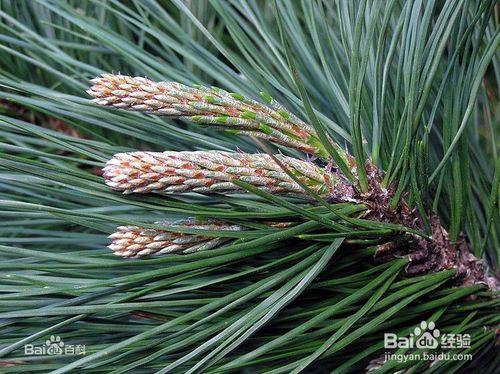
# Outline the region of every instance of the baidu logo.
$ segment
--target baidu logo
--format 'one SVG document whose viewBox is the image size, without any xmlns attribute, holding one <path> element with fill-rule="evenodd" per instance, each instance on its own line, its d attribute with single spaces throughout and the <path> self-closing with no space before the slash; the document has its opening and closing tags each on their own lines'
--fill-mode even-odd
<svg viewBox="0 0 500 374">
<path fill-rule="evenodd" d="M 45 344 L 40 345 L 26 344 L 24 347 L 24 355 L 45 355 L 49 356 L 70 355 L 86 355 L 86 346 L 81 344 L 75 345 L 71 344 L 67 344 L 62 340 L 60 336 L 51 335 L 45 342 Z"/>
<path fill-rule="evenodd" d="M 450 348 L 470 348 L 470 334 L 442 334 L 433 321 L 428 322 L 422 321 L 419 325 L 415 327 L 412 333 L 407 337 L 401 337 L 394 333 L 384 333 L 384 348 L 389 349 L 403 348 L 412 349 L 412 348 L 423 349 Z"/>
<path fill-rule="evenodd" d="M 389 361 L 403 362 L 423 360 L 428 361 L 463 361 L 472 360 L 472 354 L 467 352 L 471 342 L 471 336 L 467 334 L 443 333 L 437 328 L 435 322 L 431 321 L 423 321 L 407 336 L 399 336 L 394 333 L 384 333 L 384 348 L 394 350 L 391 352 L 385 352 L 383 363 Z M 446 349 L 463 349 L 464 347 L 466 350 L 456 353 L 452 351 L 446 351 Z"/>
<path fill-rule="evenodd" d="M 440 332 L 436 327 L 434 322 L 430 322 L 422 321 L 419 326 L 415 327 L 413 332 L 407 337 L 399 337 L 393 333 L 384 333 L 384 347 L 388 349 L 397 348 L 427 348 L 434 349 L 439 346 L 439 342 L 438 338 L 441 336 Z"/>
</svg>

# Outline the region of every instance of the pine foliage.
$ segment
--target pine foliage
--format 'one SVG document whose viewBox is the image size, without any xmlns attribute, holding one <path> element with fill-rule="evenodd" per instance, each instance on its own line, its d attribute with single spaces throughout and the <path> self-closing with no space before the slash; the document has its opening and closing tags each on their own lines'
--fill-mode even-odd
<svg viewBox="0 0 500 374">
<path fill-rule="evenodd" d="M 11 372 L 145 372 L 172 373 L 267 372 L 395 372 L 401 370 L 436 372 L 495 372 L 499 304 L 495 285 L 500 263 L 500 164 L 497 148 L 500 76 L 498 6 L 495 1 L 245 0 L 184 1 L 0 0 L 0 366 Z M 470 333 L 472 346 L 449 353 L 472 353 L 473 361 L 383 361 L 383 334 L 390 331 L 407 337 L 421 321 L 434 322 L 442 333 Z M 415 268 L 416 255 L 391 256 L 391 242 L 410 246 L 437 239 L 436 230 L 467 260 L 464 267 Z M 389 190 L 384 207 L 421 220 L 419 225 L 377 217 L 362 199 L 332 198 L 334 192 L 352 185 L 358 195 L 369 196 L 375 172 L 379 196 Z M 24 344 L 42 345 L 53 334 L 68 344 L 85 345 L 85 355 L 25 356 Z M 204 173 L 207 160 L 221 166 L 221 179 L 194 186 L 173 160 L 180 155 Z M 138 191 L 124 173 L 131 151 L 146 164 L 157 163 L 159 176 L 146 172 Z M 116 93 L 114 102 L 100 83 L 113 76 L 136 76 L 134 90 Z M 491 282 L 463 282 L 467 267 L 484 266 Z M 180 107 L 176 97 L 195 95 L 195 105 Z M 249 108 L 257 108 L 267 116 L 256 117 Z M 342 178 L 328 179 L 332 167 Z M 266 175 L 252 175 L 265 164 Z M 154 98 L 143 93 L 156 89 Z M 220 114 L 213 106 L 229 109 Z"/>
</svg>

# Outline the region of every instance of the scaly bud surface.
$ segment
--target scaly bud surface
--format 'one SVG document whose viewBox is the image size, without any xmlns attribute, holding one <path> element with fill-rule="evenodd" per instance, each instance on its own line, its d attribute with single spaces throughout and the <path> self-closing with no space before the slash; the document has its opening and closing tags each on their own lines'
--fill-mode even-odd
<svg viewBox="0 0 500 374">
<path fill-rule="evenodd" d="M 191 87 L 175 82 L 155 82 L 145 78 L 120 75 L 104 74 L 92 80 L 94 84 L 87 92 L 98 105 L 107 106 L 173 117 L 228 130 L 235 133 L 264 139 L 274 143 L 290 147 L 325 159 L 330 157 L 320 141 L 314 128 L 305 123 L 292 113 L 287 110 L 267 94 L 261 92 L 261 97 L 269 106 L 265 105 L 236 93 L 230 93 L 219 88 L 199 86 Z M 334 143 L 338 151 L 345 156 L 344 151 Z"/>
<path fill-rule="evenodd" d="M 108 237 L 113 241 L 108 247 L 113 251 L 115 255 L 128 258 L 134 258 L 146 256 L 168 254 L 186 254 L 204 250 L 212 249 L 230 239 L 228 238 L 215 238 L 201 235 L 170 232 L 165 230 L 157 229 L 148 229 L 135 226 L 120 226 L 115 233 Z M 187 220 L 154 222 L 155 224 L 164 226 L 167 228 L 180 228 L 195 229 L 211 231 L 220 231 L 224 230 L 235 231 L 243 230 L 241 226 L 233 225 L 218 221 L 199 221 L 192 219 Z"/>
<path fill-rule="evenodd" d="M 103 170 L 103 175 L 107 185 L 114 189 L 125 193 L 174 192 L 230 192 L 243 191 L 240 187 L 231 182 L 235 180 L 240 180 L 274 194 L 304 194 L 304 189 L 289 176 L 269 155 L 259 154 L 234 153 L 217 151 L 196 151 L 192 152 L 141 152 L 119 153 L 109 160 Z M 339 182 L 338 177 L 311 163 L 280 155 L 276 155 L 277 159 L 291 171 L 303 183 L 318 194 L 326 196 L 332 193 Z"/>
</svg>

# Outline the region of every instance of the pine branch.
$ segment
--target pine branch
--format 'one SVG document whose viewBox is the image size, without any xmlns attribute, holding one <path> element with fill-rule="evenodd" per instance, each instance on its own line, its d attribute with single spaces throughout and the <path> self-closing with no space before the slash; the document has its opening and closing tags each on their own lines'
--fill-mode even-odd
<svg viewBox="0 0 500 374">
<path fill-rule="evenodd" d="M 500 301 L 481 285 L 459 286 L 489 281 L 477 256 L 484 257 L 493 273 L 499 267 L 498 180 L 496 170 L 495 118 L 498 98 L 498 19 L 494 1 L 468 2 L 358 2 L 353 6 L 331 6 L 326 2 L 241 2 L 235 1 L 101 2 L 82 0 L 77 2 L 35 1 L 1 3 L 2 45 L 0 52 L 1 203 L 2 333 L 0 364 L 13 371 L 52 371 L 154 372 L 311 371 L 359 372 L 371 368 L 381 372 L 464 371 L 495 372 L 498 362 L 494 346 Z M 317 196 L 314 183 L 283 162 L 273 159 L 301 188 L 302 200 L 287 198 L 296 192 L 263 192 L 266 186 L 241 182 L 242 172 L 231 173 L 229 182 L 245 189 L 216 190 L 218 196 L 198 196 L 192 187 L 174 198 L 163 199 L 164 188 L 132 198 L 108 191 L 96 169 L 122 149 L 199 150 L 227 148 L 228 137 L 196 132 L 198 125 L 176 130 L 152 116 L 104 110 L 115 106 L 174 119 L 264 140 L 281 149 L 310 154 L 309 164 L 335 179 L 334 188 Z M 395 332 L 398 337 L 409 336 L 421 320 L 433 321 L 443 334 L 470 333 L 471 348 L 446 351 L 473 354 L 474 361 L 399 361 L 371 360 L 383 354 L 381 332 Z M 22 345 L 42 346 L 51 335 L 59 335 L 66 346 L 86 344 L 86 355 L 26 356 Z M 205 87 L 110 75 L 96 79 L 93 95 L 100 107 L 90 105 L 81 97 L 89 76 L 110 69 L 133 72 L 142 77 L 204 83 Z M 289 107 L 302 107 L 299 119 L 266 94 L 251 99 L 209 86 L 214 83 L 245 93 L 262 86 Z M 111 239 L 115 252 L 135 259 L 113 258 L 103 248 L 103 232 L 114 231 L 113 224 L 121 225 Z M 352 157 L 334 143 L 327 133 L 349 140 Z M 69 133 L 46 122 L 49 117 L 78 131 Z M 231 139 L 235 150 L 249 142 L 236 136 Z M 170 221 L 172 214 L 198 218 L 187 221 Z M 242 231 L 225 231 L 222 227 L 242 224 Z M 366 171 L 366 181 L 359 183 L 361 170 Z M 273 186 L 284 181 L 271 176 Z M 147 181 L 149 171 L 138 171 Z M 195 170 L 210 171 L 201 164 Z"/>
<path fill-rule="evenodd" d="M 204 193 L 242 191 L 233 181 L 241 180 L 272 194 L 304 194 L 304 189 L 285 172 L 278 162 L 293 172 L 308 189 L 331 202 L 346 202 L 353 201 L 364 204 L 368 207 L 364 217 L 376 221 L 400 224 L 415 230 L 425 230 L 424 222 L 433 220 L 431 241 L 413 234 L 403 241 L 391 242 L 379 246 L 376 256 L 380 262 L 406 256 L 411 261 L 406 270 L 408 274 L 419 274 L 453 268 L 457 270 L 457 282 L 464 284 L 485 283 L 495 290 L 496 280 L 486 275 L 480 261 L 470 254 L 464 243 L 458 244 L 450 242 L 448 234 L 436 217 L 423 217 L 414 209 L 410 209 L 402 198 L 395 208 L 391 203 L 395 193 L 395 189 L 387 190 L 382 186 L 382 173 L 370 162 L 366 164 L 369 187 L 365 192 L 356 191 L 343 174 L 319 167 L 313 163 L 279 155 L 276 162 L 268 155 L 206 151 L 191 152 L 137 152 L 116 154 L 105 166 L 103 175 L 108 186 L 125 194 L 154 192 L 167 193 L 197 192 Z M 316 138 L 314 130 L 271 99 L 264 96 L 273 105 L 272 109 L 236 94 L 230 94 L 218 88 L 190 87 L 174 82 L 154 82 L 144 78 L 133 78 L 126 76 L 105 74 L 93 80 L 94 85 L 87 91 L 98 105 L 141 111 L 223 126 L 242 128 L 260 137 L 264 134 L 273 142 L 318 155 L 323 155 L 319 148 L 304 147 L 306 143 L 298 144 L 293 138 L 309 141 Z M 144 248 L 138 243 L 129 243 L 126 238 L 117 238 L 121 242 L 110 245 L 121 253 L 134 255 L 134 248 L 147 255 L 150 248 Z M 344 152 L 342 156 L 354 166 L 353 157 Z M 151 240 L 139 235 L 138 241 Z M 265 130 L 264 126 L 272 126 L 272 130 Z M 123 243 L 127 248 L 122 248 L 119 243 Z"/>
</svg>

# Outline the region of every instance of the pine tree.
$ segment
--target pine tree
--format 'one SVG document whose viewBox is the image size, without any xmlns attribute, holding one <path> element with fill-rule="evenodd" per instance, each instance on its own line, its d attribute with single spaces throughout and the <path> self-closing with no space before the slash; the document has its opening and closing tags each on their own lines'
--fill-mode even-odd
<svg viewBox="0 0 500 374">
<path fill-rule="evenodd" d="M 9 371 L 58 372 L 319 372 L 494 372 L 498 321 L 499 213 L 500 165 L 497 154 L 500 29 L 495 1 L 273 1 L 242 0 L 228 1 L 61 2 L 54 0 L 16 2 L 1 0 L 0 114 L 1 320 L 0 364 Z M 469 336 L 471 345 L 435 349 L 384 349 L 384 332 L 410 338 L 438 328 L 442 336 Z M 44 345 L 45 341 L 85 347 L 84 355 L 26 355 L 25 344 Z M 472 354 L 472 360 L 388 360 L 386 353 L 417 354 L 429 353 Z"/>
</svg>

